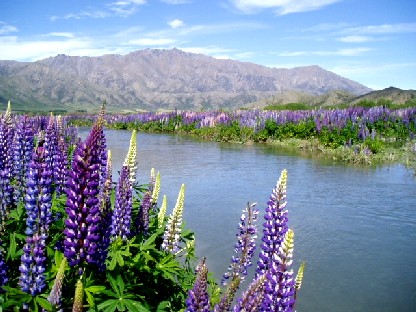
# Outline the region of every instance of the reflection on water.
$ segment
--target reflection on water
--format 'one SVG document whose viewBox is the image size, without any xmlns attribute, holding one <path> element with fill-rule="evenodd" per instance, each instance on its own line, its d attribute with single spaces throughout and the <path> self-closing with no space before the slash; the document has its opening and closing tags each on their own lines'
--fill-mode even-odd
<svg viewBox="0 0 416 312">
<path fill-rule="evenodd" d="M 207 257 L 208 268 L 219 278 L 227 268 L 233 252 L 236 230 L 241 211 L 248 201 L 257 203 L 258 208 L 264 211 L 271 191 L 275 185 L 282 169 L 288 169 L 288 196 L 289 221 L 295 232 L 295 268 L 302 259 L 307 262 L 303 286 L 300 292 L 297 307 L 298 311 L 414 311 L 416 306 L 416 194 L 416 180 L 412 173 L 401 166 L 396 166 L 366 169 L 301 158 L 273 147 L 262 145 L 243 146 L 236 144 L 205 142 L 169 135 L 138 134 L 139 182 L 148 183 L 152 166 L 162 173 L 161 195 L 166 194 L 168 198 L 168 207 L 172 210 L 182 182 L 186 185 L 184 218 L 188 226 L 196 232 L 198 255 Z M 127 151 L 131 132 L 106 130 L 106 139 L 114 157 L 113 172 L 119 171 Z"/>
</svg>

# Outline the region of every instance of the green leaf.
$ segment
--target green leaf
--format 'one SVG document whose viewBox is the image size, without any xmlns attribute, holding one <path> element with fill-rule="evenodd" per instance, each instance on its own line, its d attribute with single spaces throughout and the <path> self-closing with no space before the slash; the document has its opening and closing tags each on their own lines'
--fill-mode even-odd
<svg viewBox="0 0 416 312">
<path fill-rule="evenodd" d="M 150 312 L 150 310 L 149 310 L 139 302 L 138 301 L 134 301 L 129 299 L 124 299 L 126 300 L 123 300 L 125 305 L 128 309 L 128 311 L 133 312 Z"/>
<path fill-rule="evenodd" d="M 160 302 L 157 308 L 156 312 L 163 312 L 168 311 L 165 309 L 169 308 L 170 304 L 168 301 L 164 301 Z"/>
<path fill-rule="evenodd" d="M 118 298 L 119 296 L 114 292 L 107 290 L 103 290 L 102 293 L 108 296 L 115 297 L 113 298 Z"/>
<path fill-rule="evenodd" d="M 89 292 L 85 290 L 84 291 L 86 295 L 86 298 L 88 303 L 91 307 L 95 306 L 95 303 L 93 295 Z"/>
<path fill-rule="evenodd" d="M 100 293 L 107 288 L 104 286 L 90 286 L 86 288 L 83 290 L 93 293 Z"/>
<path fill-rule="evenodd" d="M 39 304 L 42 308 L 47 310 L 48 311 L 52 311 L 53 309 L 53 308 L 51 304 L 48 300 L 41 297 L 37 296 L 35 300 L 36 300 L 37 304 L 38 302 Z"/>
<path fill-rule="evenodd" d="M 118 300 L 114 299 L 109 299 L 111 300 L 106 300 L 106 301 L 98 305 L 97 308 L 99 311 L 103 310 L 106 312 L 112 312 L 116 311 L 117 306 L 118 302 Z"/>
<path fill-rule="evenodd" d="M 111 286 L 115 293 L 117 298 L 121 298 L 124 291 L 124 285 L 125 287 L 124 281 L 123 281 L 121 276 L 119 274 L 115 280 L 110 274 L 107 274 L 107 278 L 110 283 Z"/>
<path fill-rule="evenodd" d="M 118 289 L 119 287 L 120 298 L 121 296 L 124 292 L 125 284 L 121 276 L 122 275 L 118 275 L 116 281 L 117 281 Z"/>
<path fill-rule="evenodd" d="M 117 262 L 121 267 L 124 266 L 124 260 L 122 254 L 119 252 L 117 252 L 116 255 Z"/>
<path fill-rule="evenodd" d="M 15 259 L 16 255 L 16 250 L 17 246 L 15 238 L 15 233 L 11 233 L 10 236 L 10 241 L 8 251 L 6 258 L 9 259 Z"/>
<path fill-rule="evenodd" d="M 116 257 L 113 257 L 111 260 L 109 266 L 108 264 L 108 269 L 110 270 L 114 270 L 115 267 L 117 263 L 117 261 Z"/>
</svg>

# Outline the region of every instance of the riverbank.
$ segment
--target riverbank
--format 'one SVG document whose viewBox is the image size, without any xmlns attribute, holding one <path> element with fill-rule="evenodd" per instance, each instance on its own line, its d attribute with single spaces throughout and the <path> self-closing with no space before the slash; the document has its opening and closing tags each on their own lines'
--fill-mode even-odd
<svg viewBox="0 0 416 312">
<path fill-rule="evenodd" d="M 155 133 L 170 133 L 193 136 L 205 140 L 221 142 L 236 142 L 244 144 L 259 143 L 278 145 L 285 148 L 290 148 L 314 157 L 323 157 L 352 164 L 363 165 L 390 164 L 399 163 L 411 168 L 416 168 L 416 108 L 391 109 L 384 107 L 379 106 L 370 108 L 360 107 L 351 107 L 344 109 L 289 111 L 273 111 L 251 110 L 200 112 L 187 111 L 159 112 L 150 112 L 128 115 L 105 115 L 107 127 L 114 129 L 124 129 Z M 68 118 L 68 122 L 74 125 L 87 125 L 92 123 L 96 116 L 73 116 Z"/>
<path fill-rule="evenodd" d="M 266 144 L 269 144 L 294 151 L 298 151 L 300 155 L 313 158 L 324 158 L 336 161 L 365 166 L 378 165 L 401 164 L 412 170 L 416 173 L 416 141 L 414 140 L 408 142 L 403 146 L 399 148 L 387 147 L 375 154 L 367 150 L 363 144 L 358 145 L 354 148 L 348 147 L 328 148 L 319 143 L 318 139 L 311 139 L 307 140 L 303 139 L 287 139 L 285 140 L 268 140 Z"/>
</svg>

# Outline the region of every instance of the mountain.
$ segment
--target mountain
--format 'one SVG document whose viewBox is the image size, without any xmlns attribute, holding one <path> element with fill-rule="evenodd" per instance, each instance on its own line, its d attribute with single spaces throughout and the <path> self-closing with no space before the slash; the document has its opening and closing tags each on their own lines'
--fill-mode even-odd
<svg viewBox="0 0 416 312">
<path fill-rule="evenodd" d="M 0 61 L 0 102 L 10 100 L 18 106 L 34 110 L 38 109 L 95 110 L 104 99 L 108 102 L 108 110 L 127 111 L 176 109 L 208 110 L 221 108 L 233 109 L 287 92 L 298 92 L 318 96 L 334 90 L 343 90 L 358 96 L 372 91 L 369 88 L 316 66 L 299 67 L 290 69 L 278 68 L 270 68 L 252 63 L 241 62 L 232 60 L 217 59 L 199 54 L 187 53 L 174 48 L 170 50 L 149 49 L 136 51 L 125 55 L 107 55 L 96 57 L 85 57 L 61 55 L 33 62 Z"/>
<path fill-rule="evenodd" d="M 381 99 L 393 102 L 397 104 L 403 104 L 407 101 L 416 100 L 416 90 L 404 90 L 397 88 L 393 87 L 389 87 L 382 90 L 373 91 L 363 95 L 357 97 L 351 104 L 356 104 L 362 101 L 371 101 L 376 102 L 381 100 Z"/>
</svg>

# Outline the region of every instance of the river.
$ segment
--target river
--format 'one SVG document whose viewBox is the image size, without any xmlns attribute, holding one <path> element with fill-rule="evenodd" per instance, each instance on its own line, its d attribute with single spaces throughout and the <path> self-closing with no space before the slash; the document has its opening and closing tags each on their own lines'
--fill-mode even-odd
<svg viewBox="0 0 416 312">
<path fill-rule="evenodd" d="M 138 180 L 142 183 L 148 183 L 151 167 L 162 173 L 161 196 L 166 193 L 168 200 L 168 213 L 174 207 L 181 183 L 186 184 L 184 216 L 187 226 L 196 232 L 197 255 L 207 257 L 208 268 L 218 279 L 226 271 L 233 252 L 236 230 L 241 212 L 248 202 L 256 202 L 261 214 L 265 209 L 270 194 L 283 168 L 288 170 L 287 205 L 290 226 L 295 232 L 294 267 L 296 271 L 301 261 L 306 261 L 306 268 L 296 307 L 298 311 L 358 311 L 416 311 L 416 178 L 412 172 L 400 165 L 370 168 L 356 167 L 325 160 L 303 158 L 267 145 L 245 145 L 201 141 L 181 136 L 138 133 Z M 113 167 L 114 173 L 120 169 L 128 148 L 131 131 L 106 130 L 107 145 L 114 155 Z M 259 218 L 260 231 L 263 218 Z M 81 136 L 85 137 L 85 131 L 80 131 Z"/>
</svg>

